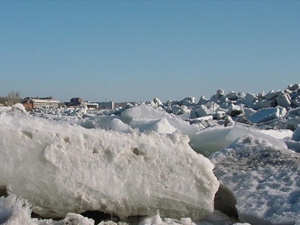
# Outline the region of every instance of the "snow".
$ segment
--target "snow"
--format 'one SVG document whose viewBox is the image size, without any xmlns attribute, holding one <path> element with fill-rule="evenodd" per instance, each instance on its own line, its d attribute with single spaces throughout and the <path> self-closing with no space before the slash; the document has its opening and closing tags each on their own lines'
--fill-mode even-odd
<svg viewBox="0 0 300 225">
<path fill-rule="evenodd" d="M 211 158 L 216 167 L 214 171 L 220 182 L 230 189 L 233 193 L 237 201 L 236 207 L 238 212 L 239 220 L 246 221 L 252 224 L 293 224 L 300 221 L 300 184 L 299 180 L 300 172 L 300 158 L 299 154 L 283 148 L 279 148 L 265 139 L 256 138 L 252 136 L 247 136 L 239 139 L 223 150 L 215 153 Z"/>
<path fill-rule="evenodd" d="M 57 221 L 50 219 L 39 219 L 31 218 L 31 210 L 29 205 L 27 201 L 23 199 L 17 199 L 15 195 L 12 195 L 6 198 L 2 197 L 0 199 L 0 223 L 6 225 L 18 225 L 22 224 L 31 225 L 94 225 L 95 221 L 79 214 L 73 213 L 69 213 L 62 219 Z M 231 223 L 230 218 L 218 211 L 214 211 L 212 215 L 203 220 L 196 223 L 187 217 L 178 219 L 166 218 L 162 218 L 159 211 L 155 215 L 144 218 L 139 221 L 133 223 L 140 225 L 206 225 L 227 225 L 231 224 L 236 225 L 250 225 L 247 223 Z M 99 222 L 99 225 L 126 225 L 129 224 L 125 222 L 117 223 L 111 220 Z"/>
<path fill-rule="evenodd" d="M 33 211 L 40 215 L 48 217 L 63 217 L 69 212 L 77 212 L 81 213 L 89 210 L 100 211 L 118 216 L 122 218 L 137 215 L 148 215 L 159 210 L 163 216 L 175 218 L 185 216 L 194 219 L 200 219 L 213 212 L 213 200 L 219 184 L 212 172 L 213 167 L 208 159 L 195 153 L 188 145 L 189 137 L 177 134 L 165 135 L 154 133 L 123 133 L 98 129 L 87 129 L 77 126 L 72 126 L 65 123 L 61 124 L 19 115 L 18 117 L 6 114 L 0 114 L 0 171 L 0 185 L 9 187 L 10 192 L 28 200 L 33 204 Z"/>
<path fill-rule="evenodd" d="M 239 138 L 251 134 L 257 137 L 262 137 L 270 141 L 275 146 L 286 148 L 286 144 L 285 144 L 284 140 L 278 139 L 273 137 L 258 130 L 253 129 L 242 125 L 237 124 L 229 127 L 222 127 L 220 126 L 209 128 L 199 132 L 191 138 L 190 143 L 191 147 L 196 151 L 206 156 L 208 156 L 215 152 L 220 150 L 227 146 Z"/>
<path fill-rule="evenodd" d="M 83 225 L 93 225 L 94 223 L 95 222 L 91 219 L 89 219 L 80 215 L 73 213 L 68 213 L 63 221 L 65 225 L 66 224 L 70 224 Z"/>
<path fill-rule="evenodd" d="M 30 224 L 35 224 L 31 218 L 29 205 L 28 204 L 25 200 L 16 198 L 16 195 L 12 195 L 6 198 L 2 197 L 0 199 L 0 223 L 3 224 L 10 225 L 25 224 L 32 225 Z"/>
<path fill-rule="evenodd" d="M 277 139 L 288 139 L 293 135 L 293 131 L 286 129 L 272 129 L 266 130 L 262 129 L 260 130 L 259 131 L 259 132 L 269 135 Z"/>
<path fill-rule="evenodd" d="M 126 124 L 118 118 L 117 118 L 113 116 L 105 116 L 101 115 L 99 116 L 93 116 L 89 117 L 85 116 L 79 123 L 81 126 L 88 129 L 97 128 L 108 130 L 112 130 L 121 132 L 126 133 L 131 133 L 135 131 L 130 127 L 130 126 Z"/>
<path fill-rule="evenodd" d="M 176 130 L 182 134 L 188 135 L 191 136 L 195 134 L 196 132 L 200 130 L 200 128 L 196 126 L 193 126 L 177 117 L 171 115 L 162 110 L 158 109 L 154 109 L 153 107 L 143 104 L 142 105 L 128 109 L 121 114 L 121 120 L 128 124 L 130 124 L 133 119 L 135 119 L 135 120 L 134 124 L 138 124 L 136 120 L 142 119 L 143 120 L 148 119 L 148 121 L 151 119 L 156 121 L 165 118 L 171 126 L 173 126 Z M 170 126 L 168 124 L 169 128 L 170 130 Z"/>
<path fill-rule="evenodd" d="M 91 225 L 95 224 L 108 225 L 135 225 L 140 224 L 167 225 L 254 225 L 258 224 L 271 225 L 300 225 L 300 195 L 299 170 L 300 136 L 299 132 L 300 116 L 300 84 L 290 85 L 283 91 L 273 91 L 256 94 L 231 91 L 227 94 L 220 88 L 212 97 L 207 99 L 202 95 L 197 103 L 195 97 L 187 97 L 182 100 L 170 100 L 164 103 L 156 97 L 150 102 L 128 104 L 125 109 L 119 108 L 112 110 L 92 110 L 85 107 L 36 109 L 28 113 L 21 104 L 0 108 L 0 224 L 11 225 L 24 224 L 33 225 Z"/>
<path fill-rule="evenodd" d="M 73 225 L 94 225 L 94 220 L 84 217 L 78 214 L 72 213 L 68 213 L 63 220 L 58 221 L 54 221 L 50 219 L 39 220 L 31 217 L 31 211 L 29 203 L 26 200 L 17 198 L 16 195 L 11 195 L 5 198 L 3 197 L 0 198 L 0 224 L 9 225 L 18 225 L 22 224 L 27 225 Z"/>
<path fill-rule="evenodd" d="M 23 113 L 27 113 L 25 108 L 24 107 L 21 103 L 18 103 L 12 106 L 0 106 L 0 112 L 9 112 L 13 111 L 18 112 L 18 111 Z"/>
<path fill-rule="evenodd" d="M 221 212 L 219 211 L 214 211 L 214 213 L 210 216 L 203 220 L 197 223 L 193 222 L 190 218 L 181 218 L 180 220 L 172 219 L 168 218 L 162 219 L 159 213 L 158 213 L 154 216 L 143 219 L 139 224 L 140 225 L 158 225 L 156 224 L 163 225 L 227 225 L 232 224 L 232 223 L 228 217 Z M 234 223 L 233 225 L 248 225 L 250 224 L 244 223 Z"/>
<path fill-rule="evenodd" d="M 161 118 L 163 119 L 152 120 L 154 119 L 134 119 L 130 122 L 130 126 L 133 128 L 135 128 L 142 132 L 147 131 L 153 131 L 159 133 L 166 133 L 171 134 L 177 130 L 175 127 L 170 124 L 166 118 Z"/>
</svg>

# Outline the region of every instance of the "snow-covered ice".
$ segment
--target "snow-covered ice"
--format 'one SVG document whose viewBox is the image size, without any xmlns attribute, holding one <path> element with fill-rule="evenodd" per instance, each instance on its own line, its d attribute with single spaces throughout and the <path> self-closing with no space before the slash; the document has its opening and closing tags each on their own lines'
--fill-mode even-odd
<svg viewBox="0 0 300 225">
<path fill-rule="evenodd" d="M 284 108 L 274 107 L 272 108 L 267 108 L 261 109 L 256 112 L 247 118 L 253 123 L 257 123 L 266 122 L 271 120 L 275 120 L 276 119 L 281 118 L 286 114 L 286 110 Z"/>
<path fill-rule="evenodd" d="M 29 112 L 20 104 L 0 108 L 0 224 L 11 225 L 26 224 L 33 225 L 128 225 L 241 225 L 257 224 L 272 225 L 299 225 L 300 203 L 299 155 L 300 151 L 300 84 L 294 84 L 281 91 L 262 92 L 257 94 L 231 91 L 227 93 L 220 88 L 211 98 L 200 97 L 199 102 L 193 97 L 187 97 L 182 100 L 170 100 L 165 103 L 155 97 L 151 102 L 130 104 L 125 109 L 119 108 L 112 110 L 90 110 L 85 107 L 73 108 L 39 109 Z M 106 220 L 101 215 L 108 212 Z"/>
<path fill-rule="evenodd" d="M 0 171 L 0 185 L 9 187 L 11 192 L 30 201 L 33 205 L 33 212 L 43 216 L 62 217 L 69 212 L 82 213 L 89 210 L 94 211 L 100 211 L 118 216 L 122 218 L 137 215 L 149 215 L 159 210 L 164 217 L 190 217 L 194 219 L 200 219 L 213 212 L 213 204 L 214 196 L 218 188 L 218 182 L 212 172 L 213 166 L 208 159 L 194 152 L 188 145 L 189 138 L 178 134 L 166 135 L 155 133 L 123 133 L 111 131 L 89 129 L 45 120 L 5 114 L 0 114 Z"/>
<path fill-rule="evenodd" d="M 271 141 L 270 142 L 274 145 L 279 147 L 286 148 L 285 141 L 281 139 L 275 138 L 272 136 L 267 134 L 263 131 L 240 125 L 237 124 L 233 126 L 225 127 L 218 126 L 209 128 L 199 132 L 190 139 L 190 144 L 194 150 L 206 156 L 208 156 L 213 153 L 222 149 L 230 144 L 239 138 L 250 134 L 254 136 L 264 138 Z"/>
<path fill-rule="evenodd" d="M 151 118 L 154 121 L 160 120 L 164 118 L 166 120 L 165 123 L 168 122 L 168 127 L 172 126 L 182 134 L 188 135 L 191 136 L 195 134 L 196 132 L 200 130 L 200 128 L 196 126 L 190 125 L 188 122 L 184 121 L 177 117 L 171 115 L 161 109 L 154 109 L 153 107 L 143 104 L 142 105 L 128 109 L 121 114 L 121 120 L 126 121 L 129 125 L 133 120 L 133 122 L 136 126 L 138 120 L 143 120 L 148 119 L 149 122 Z"/>
<path fill-rule="evenodd" d="M 9 225 L 18 225 L 22 224 L 27 225 L 94 225 L 95 221 L 94 220 L 75 213 L 68 213 L 64 218 L 60 220 L 46 219 L 37 219 L 31 217 L 31 209 L 29 204 L 26 200 L 22 199 L 18 199 L 14 194 L 10 196 L 5 198 L 0 196 L 0 224 Z M 232 223 L 229 217 L 218 211 L 214 211 L 214 213 L 205 219 L 197 222 L 198 223 L 193 222 L 189 217 L 177 219 L 171 218 L 162 218 L 158 211 L 157 213 L 152 216 L 145 218 L 141 218 L 139 221 L 133 220 L 133 224 L 142 225 L 227 225 L 231 224 L 236 225 L 250 225 L 247 223 Z M 104 220 L 97 224 L 100 225 L 129 225 L 129 222 L 115 222 L 111 220 Z"/>
<path fill-rule="evenodd" d="M 264 139 L 251 136 L 247 136 L 239 139 L 224 149 L 214 154 L 211 158 L 216 167 L 214 171 L 221 183 L 230 189 L 233 193 L 237 201 L 236 205 L 240 221 L 248 221 L 252 224 L 294 224 L 300 221 L 300 158 L 299 154 L 285 148 L 280 148 Z"/>
<path fill-rule="evenodd" d="M 154 119 L 134 119 L 130 122 L 130 126 L 133 128 L 135 128 L 142 132 L 147 131 L 154 131 L 158 133 L 165 133 L 170 134 L 174 133 L 177 129 L 169 123 L 169 121 L 165 118 L 161 118 L 163 119 L 152 120 Z"/>
</svg>

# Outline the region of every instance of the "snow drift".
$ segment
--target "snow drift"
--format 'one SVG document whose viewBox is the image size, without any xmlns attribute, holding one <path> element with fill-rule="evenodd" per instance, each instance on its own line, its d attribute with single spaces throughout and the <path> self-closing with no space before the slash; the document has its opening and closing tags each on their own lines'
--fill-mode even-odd
<svg viewBox="0 0 300 225">
<path fill-rule="evenodd" d="M 219 184 L 212 171 L 213 165 L 208 159 L 194 152 L 188 144 L 189 137 L 177 134 L 167 135 L 152 133 L 123 133 L 98 129 L 86 129 L 82 127 L 35 118 L 31 118 L 26 115 L 0 113 L 0 185 L 9 187 L 9 192 L 26 199 L 31 203 L 34 212 L 45 217 L 64 217 L 68 212 L 80 213 L 90 210 L 104 212 L 121 217 L 126 217 L 136 215 L 154 215 L 158 209 L 162 216 L 174 218 L 190 217 L 194 220 L 200 219 L 213 212 L 213 200 Z"/>
<path fill-rule="evenodd" d="M 156 109 L 148 105 L 142 104 L 142 105 L 127 109 L 121 115 L 121 120 L 136 128 L 143 130 L 147 127 L 151 130 L 160 132 L 161 130 L 159 123 L 167 124 L 167 131 L 163 130 L 162 133 L 167 132 L 173 132 L 176 130 L 182 134 L 190 136 L 190 137 L 200 130 L 200 128 L 196 126 L 192 125 L 185 121 L 168 113 L 162 109 Z M 153 121 L 151 124 L 151 120 Z"/>
<path fill-rule="evenodd" d="M 220 182 L 230 189 L 233 193 L 237 200 L 237 208 L 239 219 L 254 224 L 277 225 L 292 225 L 300 223 L 300 184 L 299 180 L 300 172 L 300 155 L 288 149 L 276 147 L 265 139 L 254 138 L 253 136 L 247 136 L 240 139 L 221 151 L 215 153 L 211 158 L 216 167 L 214 171 Z"/>
<path fill-rule="evenodd" d="M 252 135 L 258 138 L 262 138 L 266 139 L 275 146 L 283 148 L 286 148 L 287 146 L 283 140 L 275 138 L 270 135 L 266 134 L 259 130 L 241 125 L 236 124 L 236 125 L 228 127 L 223 127 L 219 126 L 208 128 L 204 130 L 199 132 L 191 138 L 190 143 L 191 147 L 196 151 L 208 157 L 215 152 L 221 150 L 239 138 L 248 135 Z"/>
</svg>

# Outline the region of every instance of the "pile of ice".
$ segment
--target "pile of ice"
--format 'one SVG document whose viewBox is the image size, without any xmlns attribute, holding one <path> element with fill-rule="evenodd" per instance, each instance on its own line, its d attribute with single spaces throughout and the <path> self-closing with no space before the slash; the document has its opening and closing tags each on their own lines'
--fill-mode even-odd
<svg viewBox="0 0 300 225">
<path fill-rule="evenodd" d="M 237 202 L 236 207 L 240 221 L 246 221 L 252 224 L 300 224 L 300 154 L 292 151 L 278 147 L 264 139 L 251 136 L 246 136 L 239 139 L 221 151 L 217 152 L 211 157 L 212 161 L 216 166 L 214 171 L 221 183 L 231 190 Z"/>
<path fill-rule="evenodd" d="M 162 132 L 171 132 L 175 129 L 182 128 L 181 131 L 189 136 L 195 132 L 195 128 L 202 129 L 219 125 L 229 126 L 237 122 L 265 129 L 289 129 L 293 131 L 297 128 L 300 121 L 300 84 L 289 85 L 289 86 L 282 91 L 276 91 L 272 90 L 266 94 L 263 92 L 257 94 L 231 91 L 225 95 L 224 90 L 220 89 L 214 95 L 207 99 L 202 95 L 197 102 L 195 97 L 187 97 L 182 100 L 168 100 L 165 104 L 156 97 L 151 102 L 139 103 L 131 105 L 124 109 L 119 108 L 108 111 L 102 110 L 96 111 L 89 111 L 86 107 L 78 108 L 46 109 L 42 109 L 32 112 L 32 115 L 59 121 L 63 120 L 72 123 L 79 123 L 93 118 L 96 120 L 94 124 L 88 124 L 88 126 L 95 127 L 104 126 L 105 129 L 110 129 L 109 124 L 105 123 L 101 125 L 101 119 L 105 120 L 109 117 L 113 117 L 121 120 L 128 125 L 129 121 L 132 121 L 132 115 L 134 120 L 138 119 L 137 128 L 133 120 L 132 126 L 143 131 L 145 127 L 156 121 L 149 121 L 156 119 L 157 124 L 161 118 L 166 118 L 170 124 L 168 129 Z M 193 128 L 188 128 L 182 122 L 185 121 L 196 126 Z M 147 109 L 147 114 L 142 107 L 148 106 L 152 109 Z M 159 130 L 154 127 L 152 130 Z M 166 123 L 165 119 L 162 123 Z"/>
<path fill-rule="evenodd" d="M 287 148 L 285 140 L 279 137 L 285 137 L 286 132 L 290 135 L 294 133 L 290 131 L 274 131 L 272 134 L 268 131 L 260 130 L 240 124 L 234 124 L 236 125 L 226 127 L 222 127 L 218 126 L 214 127 L 211 127 L 199 132 L 190 139 L 190 144 L 195 151 L 200 153 L 208 157 L 212 154 L 224 148 L 233 142 L 241 137 L 249 135 L 259 138 L 263 138 L 271 143 L 275 146 L 282 148 Z"/>
<path fill-rule="evenodd" d="M 231 225 L 240 222 L 253 224 L 280 225 L 299 225 L 300 193 L 299 173 L 300 131 L 300 85 L 294 84 L 282 91 L 255 94 L 239 92 L 230 92 L 226 94 L 220 89 L 208 100 L 203 97 L 197 102 L 194 97 L 187 97 L 182 100 L 163 103 L 156 97 L 153 101 L 129 106 L 124 109 L 90 111 L 86 107 L 78 108 L 44 109 L 28 112 L 20 105 L 0 108 L 0 194 L 4 196 L 0 200 L 0 223 L 15 224 L 23 220 L 27 224 L 125 224 L 164 224 Z M 104 213 L 109 215 L 108 220 L 90 217 L 90 211 L 97 215 Z M 50 219 L 36 219 L 31 216 L 31 211 L 35 214 Z M 117 223 L 115 216 L 122 219 Z"/>
<path fill-rule="evenodd" d="M 0 165 L 0 186 L 9 186 L 10 192 L 29 200 L 33 205 L 33 211 L 41 216 L 62 217 L 69 212 L 99 211 L 118 216 L 122 218 L 130 216 L 154 214 L 159 209 L 162 216 L 174 218 L 186 216 L 196 219 L 200 219 L 213 212 L 213 204 L 214 196 L 218 188 L 218 183 L 212 172 L 213 167 L 209 160 L 201 155 L 195 153 L 189 146 L 187 137 L 178 134 L 164 135 L 156 133 L 146 134 L 136 132 L 128 134 L 100 129 L 92 130 L 66 124 L 58 124 L 40 119 L 0 114 L 0 148 L 1 152 Z"/>
</svg>

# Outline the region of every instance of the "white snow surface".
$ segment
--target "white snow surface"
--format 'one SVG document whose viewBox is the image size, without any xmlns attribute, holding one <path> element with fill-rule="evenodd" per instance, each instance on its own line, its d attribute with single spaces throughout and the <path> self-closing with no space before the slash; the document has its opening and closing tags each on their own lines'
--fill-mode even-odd
<svg viewBox="0 0 300 225">
<path fill-rule="evenodd" d="M 197 126 L 193 125 L 191 125 L 187 122 L 173 115 L 169 114 L 165 111 L 161 109 L 161 110 L 158 108 L 156 109 L 148 105 L 142 104 L 142 105 L 131 108 L 128 109 L 123 112 L 122 111 L 121 118 L 119 118 L 130 125 L 132 121 L 134 126 L 138 124 L 137 120 L 142 120 L 141 124 L 145 125 L 145 121 L 146 119 L 149 123 L 151 119 L 152 120 L 156 122 L 156 123 L 162 119 L 166 120 L 160 123 L 164 123 L 168 122 L 168 128 L 167 132 L 173 132 L 174 127 L 179 133 L 187 135 L 191 137 L 201 129 Z M 139 129 L 143 129 L 144 130 L 141 126 L 138 126 Z M 150 125 L 151 127 L 151 124 L 147 124 Z M 150 129 L 153 130 L 153 128 Z"/>
<path fill-rule="evenodd" d="M 31 217 L 31 211 L 30 204 L 26 200 L 17 198 L 16 195 L 11 195 L 7 197 L 0 197 L 0 224 L 7 225 L 64 225 L 94 225 L 94 220 L 82 216 L 78 214 L 72 213 L 68 213 L 65 218 L 59 221 L 55 221 L 51 219 L 37 219 Z"/>
<path fill-rule="evenodd" d="M 219 184 L 212 171 L 214 167 L 209 160 L 193 151 L 188 144 L 188 136 L 177 134 L 140 133 L 138 132 L 128 133 L 99 129 L 86 129 L 82 127 L 37 118 L 33 118 L 21 113 L 16 114 L 0 113 L 0 186 L 8 186 L 10 194 L 14 194 L 27 200 L 32 204 L 32 210 L 40 215 L 48 217 L 64 217 L 68 212 L 81 213 L 89 210 L 106 212 L 122 218 L 135 215 L 152 215 L 159 209 L 162 216 L 174 218 L 189 217 L 194 220 L 198 220 L 212 213 L 214 209 L 214 196 L 218 188 Z"/>
<path fill-rule="evenodd" d="M 156 119 L 158 120 L 150 119 L 132 119 L 131 123 L 130 121 L 130 126 L 133 128 L 137 129 L 141 132 L 149 131 L 153 131 L 159 133 L 164 133 L 171 134 L 178 130 L 177 129 L 169 123 L 169 121 L 165 118 L 161 118 L 163 119 Z"/>
<path fill-rule="evenodd" d="M 293 133 L 293 131 L 286 129 L 279 129 L 275 130 L 275 129 L 264 130 L 260 129 L 259 132 L 266 134 L 273 137 L 277 139 L 290 139 L 292 137 Z"/>
<path fill-rule="evenodd" d="M 125 109 L 119 108 L 111 111 L 97 110 L 93 111 L 83 107 L 79 108 L 38 109 L 28 113 L 21 104 L 0 108 L 0 194 L 4 195 L 3 188 L 8 187 L 8 197 L 0 197 L 0 224 L 11 225 L 27 224 L 50 225 L 94 225 L 94 220 L 78 214 L 88 210 L 98 210 L 122 217 L 130 215 L 140 215 L 133 220 L 109 221 L 101 221 L 99 225 L 135 225 L 139 224 L 168 225 L 231 225 L 238 221 L 235 225 L 247 222 L 253 225 L 300 225 L 299 216 L 300 202 L 299 163 L 300 143 L 299 139 L 300 109 L 300 85 L 292 85 L 283 91 L 272 91 L 267 94 L 261 93 L 257 95 L 232 92 L 226 95 L 221 89 L 209 100 L 202 97 L 197 104 L 193 97 L 188 97 L 181 101 L 169 101 L 163 104 L 158 98 L 149 103 L 132 105 Z M 214 171 L 221 183 L 214 208 L 213 199 L 219 184 L 212 172 L 214 166 L 207 159 L 191 150 L 190 146 L 198 152 L 210 158 L 216 166 Z M 31 217 L 31 210 L 50 219 L 36 219 Z M 57 216 L 61 217 L 59 221 L 52 220 Z M 148 215 L 146 219 L 139 217 Z"/>
<path fill-rule="evenodd" d="M 254 224 L 275 225 L 283 225 L 300 223 L 300 155 L 288 149 L 280 148 L 275 146 L 267 140 L 251 136 L 247 136 L 239 139 L 223 150 L 215 153 L 211 158 L 216 167 L 214 171 L 220 182 L 232 191 L 237 201 L 237 208 L 239 219 Z"/>
<path fill-rule="evenodd" d="M 31 211 L 28 204 L 25 200 L 16 198 L 16 195 L 12 195 L 6 198 L 4 197 L 0 197 L 0 224 L 10 225 L 14 225 L 21 224 L 31 225 L 35 224 L 32 219 L 31 216 Z"/>
<path fill-rule="evenodd" d="M 262 131 L 239 124 L 235 124 L 234 126 L 225 127 L 219 126 L 208 128 L 204 130 L 199 132 L 190 139 L 190 144 L 194 150 L 206 156 L 210 156 L 211 154 L 220 150 L 224 148 L 239 138 L 245 136 L 250 135 L 250 134 L 256 137 L 260 138 L 264 138 L 266 139 L 275 146 L 283 148 L 287 147 L 284 140 L 279 139 L 270 135 L 266 134 L 267 132 Z M 275 133 L 274 135 L 275 131 L 273 134 L 275 137 Z"/>
<path fill-rule="evenodd" d="M 11 195 L 7 197 L 0 197 L 0 224 L 7 225 L 70 225 L 94 225 L 95 221 L 79 214 L 72 213 L 68 213 L 63 219 L 57 221 L 50 219 L 41 219 L 31 218 L 31 212 L 30 205 L 27 201 L 23 199 L 18 199 L 15 195 Z M 137 221 L 133 224 L 144 225 L 231 225 L 232 223 L 228 217 L 222 213 L 218 211 L 214 211 L 212 215 L 203 220 L 199 221 L 196 223 L 191 220 L 189 217 L 177 219 L 167 218 L 162 218 L 158 212 L 156 215 L 145 218 L 140 219 L 140 221 Z M 106 221 L 99 222 L 98 225 L 130 225 L 125 222 L 115 222 L 110 220 Z M 247 223 L 235 223 L 232 225 L 250 225 Z"/>
<path fill-rule="evenodd" d="M 247 223 L 235 223 L 233 224 L 228 217 L 221 212 L 219 211 L 214 211 L 214 213 L 210 216 L 205 219 L 200 221 L 196 223 L 194 222 L 189 218 L 182 218 L 179 220 L 167 218 L 162 219 L 158 212 L 155 216 L 154 216 L 147 218 L 146 218 L 139 223 L 139 225 L 189 225 L 232 225 L 230 224 L 237 225 L 250 225 Z"/>
<path fill-rule="evenodd" d="M 113 116 L 105 116 L 101 115 L 99 116 L 95 116 L 87 117 L 81 120 L 79 124 L 83 127 L 90 129 L 95 128 L 108 130 L 112 130 L 124 133 L 131 133 L 135 131 L 127 124 L 126 124 L 118 118 Z"/>
<path fill-rule="evenodd" d="M 27 113 L 25 108 L 24 107 L 21 103 L 18 103 L 12 106 L 0 106 L 0 113 L 3 112 L 7 112 L 18 111 L 23 113 Z"/>
</svg>

